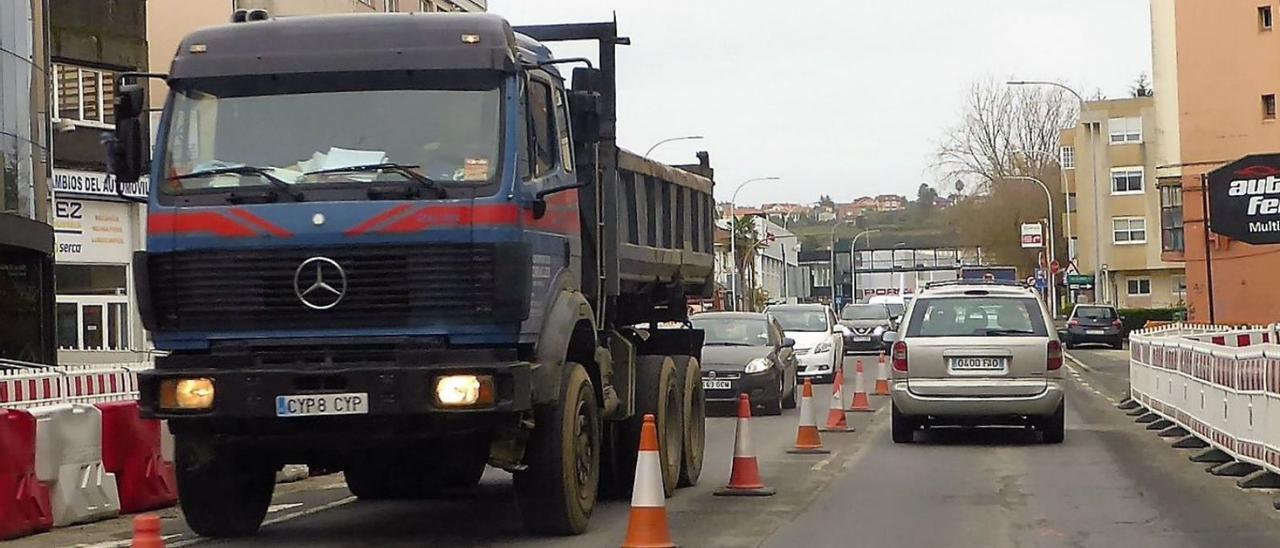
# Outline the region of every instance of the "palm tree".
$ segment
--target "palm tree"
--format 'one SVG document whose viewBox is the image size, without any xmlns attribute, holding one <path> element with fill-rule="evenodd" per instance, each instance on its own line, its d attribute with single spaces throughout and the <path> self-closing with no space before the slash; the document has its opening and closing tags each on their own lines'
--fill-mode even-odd
<svg viewBox="0 0 1280 548">
<path fill-rule="evenodd" d="M 756 284 L 755 259 L 759 251 L 766 247 L 767 243 L 762 240 L 757 231 L 754 218 L 750 216 L 742 216 L 734 219 L 732 225 L 732 231 L 737 251 L 736 264 L 737 271 L 743 281 L 738 282 L 742 293 L 753 297 L 745 300 L 746 306 L 753 310 L 756 306 L 755 291 Z M 740 303 L 744 302 L 741 296 L 735 295 Z"/>
</svg>

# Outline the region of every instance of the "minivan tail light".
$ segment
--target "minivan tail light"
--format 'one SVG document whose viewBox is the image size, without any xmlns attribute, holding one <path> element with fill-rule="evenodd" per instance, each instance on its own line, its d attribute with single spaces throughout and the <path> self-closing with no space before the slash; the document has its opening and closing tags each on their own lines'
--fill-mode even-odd
<svg viewBox="0 0 1280 548">
<path fill-rule="evenodd" d="M 892 357 L 892 366 L 895 371 L 906 373 L 908 370 L 907 347 L 907 342 L 899 340 L 892 347 L 891 353 Z"/>
<path fill-rule="evenodd" d="M 1054 341 L 1049 341 L 1047 349 L 1047 370 L 1052 371 L 1060 369 L 1063 365 L 1063 361 L 1064 359 L 1062 345 L 1059 341 L 1053 340 Z"/>
</svg>

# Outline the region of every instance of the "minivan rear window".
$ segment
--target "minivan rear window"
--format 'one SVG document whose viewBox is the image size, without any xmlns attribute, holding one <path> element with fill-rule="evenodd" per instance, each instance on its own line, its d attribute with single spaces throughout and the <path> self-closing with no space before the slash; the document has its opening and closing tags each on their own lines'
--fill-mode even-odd
<svg viewBox="0 0 1280 548">
<path fill-rule="evenodd" d="M 907 326 L 906 337 L 976 337 L 980 336 L 1045 337 L 1049 335 L 1038 301 L 1032 298 L 988 296 L 984 297 L 946 297 L 918 299 L 912 310 L 912 315 Z"/>
</svg>

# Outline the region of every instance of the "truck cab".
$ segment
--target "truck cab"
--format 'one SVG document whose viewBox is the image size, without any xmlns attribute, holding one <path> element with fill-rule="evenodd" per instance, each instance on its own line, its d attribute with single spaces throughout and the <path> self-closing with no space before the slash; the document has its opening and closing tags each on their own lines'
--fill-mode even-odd
<svg viewBox="0 0 1280 548">
<path fill-rule="evenodd" d="M 557 68 L 579 60 L 556 60 L 548 47 L 494 15 L 385 14 L 287 18 L 239 17 L 238 23 L 196 31 L 182 41 L 166 76 L 169 90 L 149 171 L 147 250 L 134 258 L 140 306 L 157 348 L 168 353 L 140 379 L 143 413 L 169 422 L 175 435 L 181 500 L 192 529 L 209 536 L 234 536 L 256 532 L 270 499 L 272 473 L 283 464 L 303 463 L 344 470 L 351 490 L 363 498 L 417 496 L 440 488 L 474 486 L 487 463 L 513 471 L 526 527 L 563 535 L 584 531 L 601 479 L 623 485 L 635 462 L 602 446 L 626 448 L 643 412 L 664 411 L 678 436 L 663 454 L 676 475 L 692 466 L 682 449 L 695 444 L 684 416 L 694 396 L 701 336 L 691 329 L 657 332 L 656 322 L 685 319 L 684 299 L 710 288 L 710 180 L 638 159 L 616 148 L 613 139 L 613 47 L 623 43 L 612 24 L 535 27 L 526 32 L 550 40 L 584 38 L 601 41 L 602 67 L 578 68 L 571 89 Z M 120 181 L 137 180 L 142 173 L 140 87 L 122 81 L 117 134 L 107 153 Z M 650 216 L 672 207 L 671 220 L 636 215 L 636 196 L 653 204 Z"/>
</svg>

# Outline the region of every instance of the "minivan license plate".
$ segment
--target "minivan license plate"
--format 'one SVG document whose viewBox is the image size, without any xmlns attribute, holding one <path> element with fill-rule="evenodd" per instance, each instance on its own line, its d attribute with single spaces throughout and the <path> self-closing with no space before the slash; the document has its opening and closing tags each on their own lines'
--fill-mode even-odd
<svg viewBox="0 0 1280 548">
<path fill-rule="evenodd" d="M 962 371 L 987 370 L 1002 370 L 1005 366 L 1005 360 L 1002 358 L 978 357 L 966 357 L 962 358 L 951 358 L 950 363 L 951 370 Z"/>
<path fill-rule="evenodd" d="M 361 415 L 368 414 L 368 393 L 345 393 L 339 394 L 305 395 L 282 395 L 276 397 L 276 416 L 281 417 L 352 415 Z"/>
</svg>

